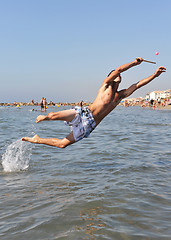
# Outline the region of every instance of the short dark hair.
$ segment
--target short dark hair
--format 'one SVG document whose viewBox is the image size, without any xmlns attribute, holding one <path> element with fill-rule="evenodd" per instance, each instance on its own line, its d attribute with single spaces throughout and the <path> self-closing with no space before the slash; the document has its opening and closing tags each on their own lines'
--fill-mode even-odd
<svg viewBox="0 0 171 240">
<path fill-rule="evenodd" d="M 114 69 L 112 70 L 111 70 L 109 74 L 106 76 L 109 77 L 112 72 L 116 70 Z"/>
</svg>

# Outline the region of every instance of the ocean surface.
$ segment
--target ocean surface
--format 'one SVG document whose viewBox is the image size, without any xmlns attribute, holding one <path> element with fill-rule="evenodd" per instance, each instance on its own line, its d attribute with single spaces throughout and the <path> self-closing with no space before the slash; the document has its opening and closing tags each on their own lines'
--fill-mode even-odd
<svg viewBox="0 0 171 240">
<path fill-rule="evenodd" d="M 152 110 L 148 108 L 133 107 L 125 108 L 119 105 L 92 133 L 88 138 L 81 141 L 64 149 L 41 145 L 36 145 L 20 141 L 23 136 L 32 136 L 36 134 L 46 138 L 53 137 L 64 138 L 71 130 L 60 121 L 49 121 L 36 124 L 35 119 L 40 114 L 39 107 L 34 108 L 38 111 L 31 112 L 32 107 L 0 107 L 0 230 L 0 240 L 80 240 L 84 239 L 101 240 L 124 240 L 171 239 L 171 111 L 163 110 Z M 69 107 L 49 107 L 47 112 L 66 109 Z"/>
</svg>

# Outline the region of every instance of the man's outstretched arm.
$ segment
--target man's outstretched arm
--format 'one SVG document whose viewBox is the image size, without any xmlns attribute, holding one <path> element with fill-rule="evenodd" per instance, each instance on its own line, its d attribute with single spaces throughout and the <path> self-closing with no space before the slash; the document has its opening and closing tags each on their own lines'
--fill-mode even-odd
<svg viewBox="0 0 171 240">
<path fill-rule="evenodd" d="M 154 74 L 147 78 L 142 80 L 137 83 L 137 88 L 139 88 L 147 84 L 153 80 L 155 78 L 159 76 L 160 76 L 161 73 L 166 72 L 166 68 L 161 66 L 162 67 L 160 67 L 156 70 Z"/>
<path fill-rule="evenodd" d="M 157 68 L 157 69 L 153 75 L 149 76 L 149 77 L 139 81 L 138 83 L 132 85 L 127 89 L 123 90 L 122 89 L 119 93 L 121 99 L 125 98 L 129 96 L 136 90 L 147 84 L 157 77 L 160 76 L 161 73 L 166 72 L 166 68 L 161 66 L 162 67 Z"/>
<path fill-rule="evenodd" d="M 111 82 L 116 78 L 120 75 L 119 74 L 131 68 L 132 67 L 139 65 L 143 60 L 143 58 L 136 58 L 135 60 L 129 63 L 124 64 L 112 71 L 104 81 L 104 82 L 108 83 L 106 82 Z"/>
<path fill-rule="evenodd" d="M 121 65 L 121 66 L 116 69 L 116 72 L 117 70 L 120 74 L 121 73 L 129 69 L 130 68 L 138 65 L 142 63 L 140 62 L 143 62 L 143 58 L 136 58 L 135 60 L 129 63 Z"/>
</svg>

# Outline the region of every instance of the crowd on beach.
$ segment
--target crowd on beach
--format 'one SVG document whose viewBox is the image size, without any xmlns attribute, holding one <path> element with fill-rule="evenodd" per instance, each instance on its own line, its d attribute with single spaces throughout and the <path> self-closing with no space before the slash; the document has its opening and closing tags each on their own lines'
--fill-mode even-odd
<svg viewBox="0 0 171 240">
<path fill-rule="evenodd" d="M 41 102 L 35 101 L 32 99 L 31 102 L 18 102 L 14 101 L 13 103 L 0 103 L 0 106 L 12 106 L 16 107 L 23 106 L 40 106 L 40 110 L 43 112 L 45 112 L 48 108 L 50 106 L 54 106 L 58 107 L 63 106 L 82 106 L 89 105 L 92 103 L 90 102 L 85 102 L 83 101 L 70 103 L 68 102 L 62 102 L 54 103 L 53 101 L 49 101 L 49 103 L 45 97 L 41 97 L 43 98 L 39 101 Z"/>
<path fill-rule="evenodd" d="M 149 100 L 144 98 L 134 98 L 130 99 L 125 99 L 119 104 L 126 107 L 135 106 L 140 106 L 144 108 L 147 107 L 154 109 L 171 109 L 171 98 L 160 99 L 154 100 L 153 99 Z M 87 106 L 91 104 L 91 102 L 85 102 L 83 101 L 71 103 L 65 102 L 66 103 L 62 102 L 55 103 L 52 101 L 47 102 L 47 99 L 44 97 L 43 96 L 39 103 L 38 101 L 30 100 L 32 101 L 27 103 L 22 102 L 6 103 L 0 103 L 0 106 L 12 106 L 16 107 L 23 106 L 40 106 L 40 110 L 45 113 L 48 108 L 48 106 L 54 106 L 58 107 L 63 106 Z M 33 110 L 34 112 L 34 107 Z"/>
<path fill-rule="evenodd" d="M 165 109 L 163 108 L 171 109 L 171 98 L 159 99 L 155 100 L 151 99 L 151 100 L 140 98 L 136 98 L 138 99 L 128 99 L 124 100 L 121 104 L 126 107 L 133 106 L 140 106 L 144 108 L 147 107 L 149 107 L 153 109 Z"/>
<path fill-rule="evenodd" d="M 152 99 L 149 101 L 148 102 L 145 106 L 143 104 L 142 107 L 148 106 L 153 108 L 166 107 L 170 105 L 171 107 L 171 99 L 167 98 L 165 99 L 160 99 L 154 100 Z"/>
</svg>

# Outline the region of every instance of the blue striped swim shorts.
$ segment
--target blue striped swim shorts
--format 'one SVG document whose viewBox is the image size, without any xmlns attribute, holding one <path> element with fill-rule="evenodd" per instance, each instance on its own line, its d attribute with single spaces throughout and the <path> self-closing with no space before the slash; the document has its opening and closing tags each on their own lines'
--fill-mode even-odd
<svg viewBox="0 0 171 240">
<path fill-rule="evenodd" d="M 76 106 L 75 108 L 76 114 L 75 118 L 70 122 L 66 122 L 65 120 L 65 124 L 71 127 L 71 131 L 73 131 L 73 135 L 76 142 L 84 138 L 85 137 L 87 138 L 94 129 L 95 129 L 96 125 L 94 118 L 92 113 L 88 107 L 82 107 Z"/>
</svg>

